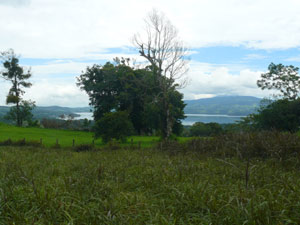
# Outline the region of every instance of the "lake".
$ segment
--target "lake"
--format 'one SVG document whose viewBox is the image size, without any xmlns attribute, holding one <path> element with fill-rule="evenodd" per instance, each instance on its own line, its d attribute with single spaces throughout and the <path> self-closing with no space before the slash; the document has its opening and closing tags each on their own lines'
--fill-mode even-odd
<svg viewBox="0 0 300 225">
<path fill-rule="evenodd" d="M 234 123 L 240 120 L 246 116 L 238 116 L 222 115 L 202 114 L 186 114 L 187 117 L 182 121 L 182 124 L 185 125 L 192 125 L 197 122 L 209 123 L 212 122 L 220 123 L 221 124 Z M 75 113 L 81 116 L 80 117 L 76 117 L 76 119 L 85 119 L 93 120 L 92 113 L 90 112 L 82 112 L 78 113 Z"/>
</svg>

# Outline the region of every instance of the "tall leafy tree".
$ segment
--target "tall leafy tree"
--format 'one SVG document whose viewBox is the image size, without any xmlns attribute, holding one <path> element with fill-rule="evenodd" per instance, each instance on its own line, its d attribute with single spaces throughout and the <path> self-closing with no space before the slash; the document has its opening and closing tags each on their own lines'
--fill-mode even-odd
<svg viewBox="0 0 300 225">
<path fill-rule="evenodd" d="M 258 109 L 258 113 L 251 114 L 242 121 L 241 124 L 253 130 L 271 130 L 275 129 L 280 131 L 284 131 L 295 132 L 299 131 L 300 121 L 300 100 L 299 98 L 295 100 L 281 99 L 274 101 L 267 105 L 262 106 Z"/>
<path fill-rule="evenodd" d="M 289 66 L 285 66 L 282 64 L 277 64 L 271 63 L 268 67 L 268 72 L 261 74 L 261 78 L 257 82 L 258 88 L 259 86 L 262 90 L 267 89 L 274 89 L 280 91 L 281 94 L 280 94 L 283 98 L 291 100 L 295 100 L 298 96 L 300 89 L 300 77 L 298 73 L 299 69 L 298 67 L 295 67 L 291 65 Z"/>
<path fill-rule="evenodd" d="M 21 126 L 23 121 L 29 114 L 23 114 L 26 112 L 32 111 L 27 109 L 31 109 L 35 106 L 33 102 L 27 102 L 21 98 L 24 93 L 25 93 L 24 88 L 29 88 L 33 84 L 27 81 L 32 75 L 30 69 L 27 70 L 23 67 L 19 65 L 19 58 L 11 48 L 10 50 L 2 52 L 0 54 L 3 65 L 3 71 L 0 72 L 0 75 L 6 80 L 10 81 L 12 85 L 7 96 L 6 101 L 7 104 L 14 104 L 15 106 L 11 110 L 9 114 L 9 118 L 13 118 L 16 122 L 17 126 Z"/>
<path fill-rule="evenodd" d="M 19 104 L 19 107 L 11 107 L 9 112 L 6 114 L 5 119 L 15 121 L 20 120 L 20 124 L 22 125 L 24 121 L 27 121 L 29 126 L 34 125 L 32 110 L 35 108 L 35 103 L 29 100 L 29 101 L 22 100 Z"/>
<path fill-rule="evenodd" d="M 94 106 L 94 117 L 95 121 L 100 120 L 104 114 L 115 111 L 126 111 L 130 120 L 132 123 L 135 130 L 138 134 L 145 133 L 152 133 L 153 131 L 162 130 L 164 120 L 162 111 L 156 97 L 160 91 L 159 86 L 150 67 L 140 69 L 129 66 L 128 61 L 120 60 L 116 59 L 114 64 L 108 62 L 104 66 L 96 65 L 87 68 L 77 79 L 77 85 L 89 95 L 90 101 L 90 105 Z M 181 119 L 185 116 L 183 111 L 184 105 L 181 94 L 174 89 L 169 92 L 170 98 L 175 103 L 170 112 L 173 114 L 174 120 L 173 126 L 176 126 L 176 130 L 179 132 L 181 128 Z"/>
</svg>

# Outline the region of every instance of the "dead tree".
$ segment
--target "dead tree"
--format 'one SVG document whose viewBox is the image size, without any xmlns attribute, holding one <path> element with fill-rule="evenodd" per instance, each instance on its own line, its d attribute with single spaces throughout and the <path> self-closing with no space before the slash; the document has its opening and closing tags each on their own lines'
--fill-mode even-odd
<svg viewBox="0 0 300 225">
<path fill-rule="evenodd" d="M 176 89 L 184 87 L 187 83 L 186 73 L 188 70 L 188 61 L 187 57 L 188 51 L 183 42 L 178 35 L 178 31 L 164 15 L 164 14 L 154 10 L 150 12 L 145 20 L 146 32 L 142 34 L 135 34 L 133 38 L 133 43 L 137 48 L 141 56 L 147 59 L 158 82 L 157 82 L 161 91 L 157 98 L 163 108 L 163 123 L 162 129 L 163 137 L 167 139 L 171 135 L 172 131 L 173 120 L 170 111 L 171 106 L 168 94 L 172 89 Z"/>
</svg>

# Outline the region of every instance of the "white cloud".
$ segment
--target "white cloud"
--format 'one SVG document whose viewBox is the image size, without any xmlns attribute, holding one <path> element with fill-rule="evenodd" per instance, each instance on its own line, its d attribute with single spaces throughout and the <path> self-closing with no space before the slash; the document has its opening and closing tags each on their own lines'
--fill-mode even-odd
<svg viewBox="0 0 300 225">
<path fill-rule="evenodd" d="M 42 106 L 57 105 L 69 107 L 84 106 L 88 106 L 89 103 L 87 94 L 80 90 L 75 84 L 75 78 L 73 82 L 59 81 L 54 81 L 49 84 L 48 80 L 39 81 L 38 85 L 34 85 L 28 90 L 24 96 L 25 99 L 31 99 L 35 101 L 37 105 Z"/>
<path fill-rule="evenodd" d="M 266 90 L 262 91 L 257 87 L 256 82 L 264 71 L 252 71 L 249 69 L 243 69 L 237 74 L 232 73 L 228 67 L 222 66 L 221 67 L 212 65 L 195 62 L 191 62 L 191 70 L 189 74 L 191 80 L 190 84 L 185 89 L 181 90 L 184 94 L 184 99 L 196 99 L 206 97 L 212 97 L 218 95 L 240 95 L 247 96 L 266 97 L 275 92 Z"/>
<path fill-rule="evenodd" d="M 76 82 L 74 76 L 69 79 L 52 79 L 50 83 L 48 79 L 42 79 L 37 82 L 33 82 L 33 86 L 28 89 L 24 89 L 26 93 L 23 97 L 26 100 L 30 99 L 36 102 L 37 105 L 42 106 L 46 106 L 57 105 L 69 107 L 84 106 L 88 106 L 89 102 L 87 94 L 78 88 L 75 83 Z M 1 91 L 0 94 L 0 105 L 5 105 L 6 96 L 10 87 L 9 83 L 0 82 Z"/>
<path fill-rule="evenodd" d="M 300 56 L 295 56 L 297 57 L 291 57 L 284 60 L 284 61 L 288 61 L 289 63 L 289 61 L 296 62 L 300 62 Z"/>
<path fill-rule="evenodd" d="M 54 58 L 59 60 L 45 65 L 32 66 L 34 86 L 27 92 L 26 97 L 31 98 L 41 105 L 64 105 L 68 106 L 87 105 L 87 96 L 75 86 L 75 76 L 80 74 L 90 63 L 76 62 L 72 60 L 68 61 L 64 59 L 110 60 L 118 55 L 137 59 L 137 54 L 122 54 L 107 52 L 107 48 L 118 48 L 131 45 L 130 39 L 135 33 L 143 30 L 145 15 L 153 8 L 163 11 L 166 15 L 178 29 L 183 40 L 191 47 L 226 45 L 238 46 L 245 45 L 250 48 L 271 49 L 280 49 L 300 46 L 300 1 L 296 0 L 226 0 L 189 0 L 185 1 L 177 0 L 151 0 L 117 0 L 113 1 L 95 0 L 0 0 L 0 51 L 12 48 L 23 57 L 44 58 Z M 186 99 L 190 99 L 221 94 L 232 94 L 260 96 L 267 96 L 268 92 L 259 90 L 256 86 L 256 81 L 260 75 L 261 71 L 254 71 L 237 66 L 234 70 L 239 72 L 232 73 L 232 68 L 226 65 L 219 66 L 197 62 L 191 62 L 191 68 L 189 74 L 192 80 L 189 86 L 182 90 Z M 5 98 L 9 85 L 1 81 L 0 104 L 4 104 Z M 260 55 L 248 55 L 249 59 L 260 59 Z"/>
<path fill-rule="evenodd" d="M 245 55 L 247 56 L 243 59 L 248 60 L 252 60 L 255 59 L 253 60 L 260 59 L 264 59 L 267 57 L 265 55 L 255 54 L 247 54 L 249 55 Z"/>
<path fill-rule="evenodd" d="M 0 0 L 0 5 L 15 6 L 13 7 L 25 6 L 29 4 L 30 4 L 30 0 Z"/>
<path fill-rule="evenodd" d="M 278 0 L 254 0 L 250 1 L 230 0 L 225 1 L 221 0 L 190 0 L 186 1 L 172 0 L 158 1 L 136 0 L 116 1 L 112 2 L 101 0 L 71 0 L 33 0 L 25 7 L 8 7 L 0 3 L 0 49 L 13 48 L 24 56 L 37 57 L 72 58 L 81 57 L 90 52 L 103 52 L 105 48 L 126 46 L 131 45 L 130 40 L 134 33 L 141 31 L 144 25 L 143 19 L 149 10 L 154 7 L 164 12 L 179 30 L 183 40 L 187 42 L 189 46 L 194 47 L 217 45 L 239 45 L 244 44 L 249 47 L 269 49 L 270 48 L 286 48 L 300 46 L 300 2 L 295 0 L 288 0 L 284 1 Z M 1 3 L 15 2 L 14 4 L 28 1 L 15 0 L 5 1 Z"/>
</svg>

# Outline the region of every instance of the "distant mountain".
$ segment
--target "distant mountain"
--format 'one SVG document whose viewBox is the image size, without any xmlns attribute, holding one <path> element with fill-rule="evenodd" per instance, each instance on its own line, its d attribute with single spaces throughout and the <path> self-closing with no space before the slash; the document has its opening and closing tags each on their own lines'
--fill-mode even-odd
<svg viewBox="0 0 300 225">
<path fill-rule="evenodd" d="M 186 105 L 185 110 L 185 114 L 219 114 L 244 116 L 254 112 L 259 106 L 261 99 L 256 97 L 248 96 L 216 96 L 218 97 L 200 99 L 194 100 L 185 100 Z"/>
<path fill-rule="evenodd" d="M 254 112 L 259 105 L 261 99 L 259 98 L 248 96 L 219 96 L 217 97 L 209 98 L 194 100 L 185 100 L 186 105 L 185 110 L 185 114 L 219 114 L 243 116 L 247 115 Z M 66 107 L 54 106 L 50 106 L 44 107 L 38 106 L 33 110 L 33 114 L 36 119 L 49 118 L 57 118 L 63 114 L 67 115 L 72 114 L 76 117 L 76 113 L 85 112 L 90 112 L 91 107 L 78 107 L 74 108 Z M 5 106 L 0 106 L 0 120 L 9 111 L 9 107 Z"/>
<path fill-rule="evenodd" d="M 66 115 L 73 114 L 76 118 L 76 113 L 85 112 L 90 112 L 91 108 L 89 107 L 77 107 L 73 108 L 69 107 L 51 106 L 41 107 L 42 106 L 38 106 L 36 107 L 35 107 L 32 113 L 33 113 L 34 117 L 38 119 L 43 118 L 56 118 L 63 114 Z"/>
<path fill-rule="evenodd" d="M 68 107 L 52 106 L 48 106 L 44 107 L 42 106 L 38 106 L 34 108 L 32 112 L 34 116 L 34 118 L 38 119 L 47 118 L 56 118 L 63 114 L 66 115 L 73 114 L 75 117 L 80 115 L 76 114 L 76 113 L 85 112 L 91 112 L 89 111 L 93 108 L 87 107 L 78 107 L 72 108 Z M 7 106 L 0 106 L 0 118 L 4 116 L 9 110 L 9 107 Z"/>
</svg>

